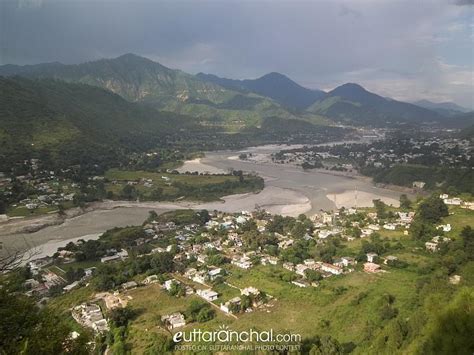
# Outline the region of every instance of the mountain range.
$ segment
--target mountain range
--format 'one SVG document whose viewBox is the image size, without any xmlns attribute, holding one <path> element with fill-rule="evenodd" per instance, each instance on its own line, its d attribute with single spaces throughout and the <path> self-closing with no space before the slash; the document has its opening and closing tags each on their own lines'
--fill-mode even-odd
<svg viewBox="0 0 474 355">
<path fill-rule="evenodd" d="M 450 117 L 463 114 L 469 112 L 468 108 L 463 107 L 452 102 L 443 102 L 437 103 L 427 100 L 420 100 L 412 103 L 421 107 L 426 108 L 439 113 L 439 114 Z"/>
<path fill-rule="evenodd" d="M 250 79 L 240 80 L 221 78 L 212 74 L 199 73 L 195 76 L 204 81 L 211 82 L 226 88 L 242 92 L 251 92 L 271 98 L 286 107 L 302 110 L 306 109 L 313 103 L 324 96 L 326 92 L 319 90 L 312 90 L 301 86 L 284 75 L 273 72 L 256 79 Z"/>
<path fill-rule="evenodd" d="M 276 117 L 286 119 L 299 119 L 318 124 L 329 124 L 333 121 L 350 125 L 389 126 L 401 124 L 433 123 L 448 126 L 466 126 L 473 122 L 469 119 L 456 117 L 460 107 L 422 102 L 417 105 L 386 98 L 370 92 L 357 84 L 350 83 L 342 85 L 329 92 L 305 88 L 280 73 L 271 73 L 256 79 L 238 80 L 222 78 L 211 74 L 202 74 L 192 75 L 179 70 L 171 69 L 153 61 L 133 54 L 126 54 L 113 59 L 105 59 L 74 65 L 55 63 L 22 66 L 12 65 L 0 66 L 0 76 L 19 76 L 37 79 L 49 78 L 100 87 L 119 95 L 127 101 L 142 104 L 161 111 L 168 111 L 193 117 L 204 125 L 221 126 L 230 131 L 238 131 L 247 127 L 260 127 L 265 119 Z"/>
</svg>

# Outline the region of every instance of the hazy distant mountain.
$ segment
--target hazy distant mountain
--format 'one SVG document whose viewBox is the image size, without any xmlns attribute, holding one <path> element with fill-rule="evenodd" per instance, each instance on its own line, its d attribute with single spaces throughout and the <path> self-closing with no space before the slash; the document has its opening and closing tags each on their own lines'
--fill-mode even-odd
<svg viewBox="0 0 474 355">
<path fill-rule="evenodd" d="M 195 76 L 205 81 L 214 83 L 231 90 L 237 90 L 243 92 L 252 92 L 264 96 L 269 97 L 286 107 L 298 109 L 304 109 L 308 107 L 326 94 L 320 90 L 312 90 L 301 86 L 284 75 L 273 72 L 256 79 L 252 79 L 238 80 L 222 78 L 212 74 L 208 74 L 200 73 Z"/>
<path fill-rule="evenodd" d="M 308 110 L 311 112 L 323 115 L 342 122 L 377 125 L 380 126 L 397 123 L 438 122 L 445 121 L 445 118 L 438 113 L 412 104 L 389 99 L 383 97 L 365 90 L 362 86 L 352 83 L 347 83 L 336 88 L 326 94 L 324 98 L 313 104 Z"/>
<path fill-rule="evenodd" d="M 460 113 L 464 113 L 469 112 L 469 109 L 456 104 L 452 102 L 445 102 L 437 103 L 427 100 L 420 100 L 412 103 L 418 106 L 432 110 L 442 115 L 449 117 L 459 115 Z"/>
</svg>

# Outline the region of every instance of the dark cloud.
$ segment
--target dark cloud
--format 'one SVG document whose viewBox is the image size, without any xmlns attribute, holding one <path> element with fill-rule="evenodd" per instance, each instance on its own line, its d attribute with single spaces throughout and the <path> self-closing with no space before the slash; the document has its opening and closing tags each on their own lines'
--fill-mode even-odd
<svg viewBox="0 0 474 355">
<path fill-rule="evenodd" d="M 455 4 L 461 6 L 470 6 L 474 5 L 474 0 L 455 0 Z"/>
<path fill-rule="evenodd" d="M 400 87 L 404 81 L 417 80 L 421 83 L 439 75 L 438 60 L 444 56 L 439 50 L 440 43 L 453 43 L 442 38 L 444 28 L 462 16 L 463 7 L 454 6 L 445 0 L 350 1 L 346 0 L 291 1 L 245 0 L 156 1 L 148 0 L 100 0 L 96 1 L 84 0 L 0 0 L 0 64 L 10 63 L 27 64 L 51 61 L 75 63 L 131 52 L 151 58 L 165 65 L 194 73 L 202 71 L 235 78 L 256 77 L 271 71 L 279 71 L 306 85 L 323 87 L 335 85 L 349 77 L 378 89 L 388 81 L 374 82 L 374 75 L 391 72 L 390 80 L 396 80 Z M 470 49 L 463 49 L 466 43 L 459 43 L 456 48 L 447 47 L 445 51 L 455 56 L 456 65 L 469 65 Z M 444 71 L 457 71 L 456 67 L 443 67 Z M 383 79 L 388 80 L 387 74 L 383 74 Z"/>
</svg>

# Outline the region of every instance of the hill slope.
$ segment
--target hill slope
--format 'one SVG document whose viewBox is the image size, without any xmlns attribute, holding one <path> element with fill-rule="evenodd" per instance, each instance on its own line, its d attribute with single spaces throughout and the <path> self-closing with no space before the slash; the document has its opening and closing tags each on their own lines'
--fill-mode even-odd
<svg viewBox="0 0 474 355">
<path fill-rule="evenodd" d="M 443 116 L 436 112 L 411 104 L 385 98 L 366 90 L 358 84 L 348 83 L 338 87 L 331 91 L 322 99 L 313 104 L 308 111 L 318 114 L 323 115 L 339 121 L 351 124 L 363 124 L 381 126 L 398 124 L 440 123 L 447 126 L 464 126 L 470 124 L 467 121 L 450 119 Z"/>
<path fill-rule="evenodd" d="M 0 78 L 0 151 L 1 163 L 0 170 L 24 158 L 40 157 L 44 160 L 60 161 L 66 165 L 73 165 L 83 160 L 93 164 L 99 159 L 115 159 L 121 152 L 145 149 L 150 147 L 180 131 L 193 130 L 196 126 L 189 118 L 170 113 L 160 112 L 154 109 L 128 102 L 119 96 L 103 89 L 83 84 L 73 84 L 50 79 L 32 80 L 21 78 Z"/>
<path fill-rule="evenodd" d="M 195 76 L 205 81 L 217 84 L 228 89 L 244 92 L 252 92 L 264 96 L 269 97 L 286 107 L 297 109 L 305 109 L 326 94 L 322 91 L 318 90 L 312 90 L 301 86 L 287 77 L 279 73 L 272 72 L 257 79 L 236 80 L 223 78 L 210 74 L 199 73 Z"/>
</svg>

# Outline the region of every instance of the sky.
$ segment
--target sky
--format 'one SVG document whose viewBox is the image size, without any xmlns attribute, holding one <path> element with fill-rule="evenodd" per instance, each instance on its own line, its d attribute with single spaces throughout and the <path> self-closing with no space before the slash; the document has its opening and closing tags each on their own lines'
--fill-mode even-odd
<svg viewBox="0 0 474 355">
<path fill-rule="evenodd" d="M 169 0 L 0 0 L 0 64 L 32 64 L 56 61 L 69 64 L 133 53 L 147 57 L 169 67 L 192 73 L 204 72 L 231 78 L 255 78 L 274 71 L 282 73 L 306 87 L 328 90 L 347 82 L 355 82 L 378 94 L 408 101 L 427 99 L 437 102 L 452 101 L 472 109 L 474 102 L 474 0 L 272 0 Z"/>
</svg>

